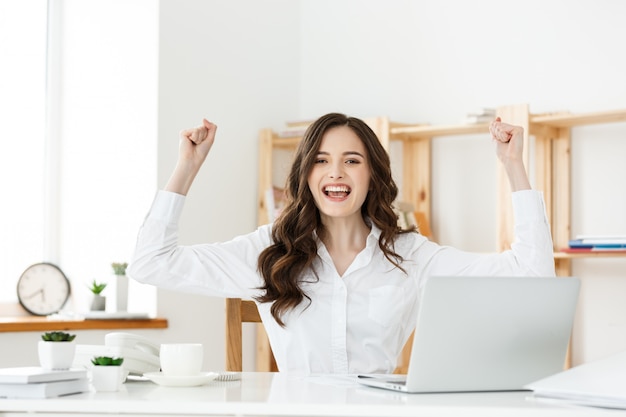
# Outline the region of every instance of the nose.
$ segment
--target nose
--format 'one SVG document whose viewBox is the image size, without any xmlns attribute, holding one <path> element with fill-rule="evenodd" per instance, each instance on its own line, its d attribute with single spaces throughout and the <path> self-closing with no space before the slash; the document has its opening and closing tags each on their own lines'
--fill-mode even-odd
<svg viewBox="0 0 626 417">
<path fill-rule="evenodd" d="M 343 167 L 342 163 L 334 163 L 330 165 L 328 174 L 329 178 L 336 179 L 343 178 Z"/>
</svg>

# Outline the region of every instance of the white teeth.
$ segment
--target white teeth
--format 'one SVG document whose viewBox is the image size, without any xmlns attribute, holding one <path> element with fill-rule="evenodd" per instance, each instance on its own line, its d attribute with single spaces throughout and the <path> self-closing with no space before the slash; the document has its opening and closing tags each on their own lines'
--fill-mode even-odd
<svg viewBox="0 0 626 417">
<path fill-rule="evenodd" d="M 324 188 L 326 192 L 349 192 L 349 188 L 346 186 L 328 186 Z"/>
</svg>

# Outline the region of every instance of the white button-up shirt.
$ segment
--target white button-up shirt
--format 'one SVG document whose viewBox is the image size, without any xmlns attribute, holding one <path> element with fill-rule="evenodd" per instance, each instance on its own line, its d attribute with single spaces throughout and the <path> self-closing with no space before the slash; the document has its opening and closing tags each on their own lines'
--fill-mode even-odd
<svg viewBox="0 0 626 417">
<path fill-rule="evenodd" d="M 318 257 L 302 279 L 302 288 L 310 298 L 284 316 L 285 327 L 279 326 L 271 316 L 270 305 L 257 303 L 279 370 L 306 373 L 388 373 L 394 370 L 400 352 L 415 326 L 421 288 L 429 276 L 444 275 L 554 276 L 553 247 L 541 192 L 529 190 L 512 193 L 515 221 L 515 240 L 510 250 L 497 254 L 475 254 L 439 245 L 416 233 L 399 235 L 394 250 L 403 257 L 404 272 L 393 266 L 384 256 L 378 245 L 380 230 L 373 225 L 364 248 L 341 277 L 323 243 L 318 241 Z M 159 191 L 140 231 L 135 253 L 127 272 L 135 280 L 168 289 L 222 297 L 250 299 L 259 294 L 263 280 L 257 269 L 258 256 L 271 242 L 271 225 L 261 226 L 255 231 L 226 242 L 183 246 L 178 245 L 178 223 L 186 197 L 174 193 Z"/>
</svg>

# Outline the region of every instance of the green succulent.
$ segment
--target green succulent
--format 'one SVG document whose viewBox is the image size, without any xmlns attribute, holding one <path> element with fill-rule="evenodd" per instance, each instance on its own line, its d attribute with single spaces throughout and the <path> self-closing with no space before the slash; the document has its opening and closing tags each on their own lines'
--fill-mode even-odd
<svg viewBox="0 0 626 417">
<path fill-rule="evenodd" d="M 97 295 L 98 295 L 106 288 L 107 284 L 105 283 L 98 283 L 94 280 L 92 283 L 90 288 L 91 292 Z"/>
<path fill-rule="evenodd" d="M 125 262 L 123 263 L 112 263 L 111 265 L 113 269 L 114 274 L 119 276 L 120 275 L 125 275 L 126 273 L 126 269 L 128 265 L 129 264 Z"/>
<path fill-rule="evenodd" d="M 76 336 L 75 334 L 70 334 L 65 332 L 59 331 L 55 331 L 51 332 L 47 332 L 41 335 L 42 341 L 57 342 L 69 342 L 73 341 Z"/>
<path fill-rule="evenodd" d="M 121 366 L 124 360 L 122 357 L 112 358 L 114 357 L 102 356 L 97 356 L 99 357 L 94 357 L 91 359 L 91 363 L 96 366 Z"/>
</svg>

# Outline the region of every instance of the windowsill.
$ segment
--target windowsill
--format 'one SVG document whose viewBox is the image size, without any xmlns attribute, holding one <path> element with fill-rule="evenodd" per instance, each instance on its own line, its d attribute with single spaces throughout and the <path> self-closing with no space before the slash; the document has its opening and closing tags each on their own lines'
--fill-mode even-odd
<svg viewBox="0 0 626 417">
<path fill-rule="evenodd" d="M 25 317 L 0 317 L 0 333 L 5 332 L 18 332 L 41 331 L 64 330 L 99 330 L 122 329 L 144 329 L 167 328 L 168 324 L 167 319 L 161 318 L 135 319 L 74 319 L 66 320 L 52 319 L 44 317 L 23 316 Z"/>
</svg>

